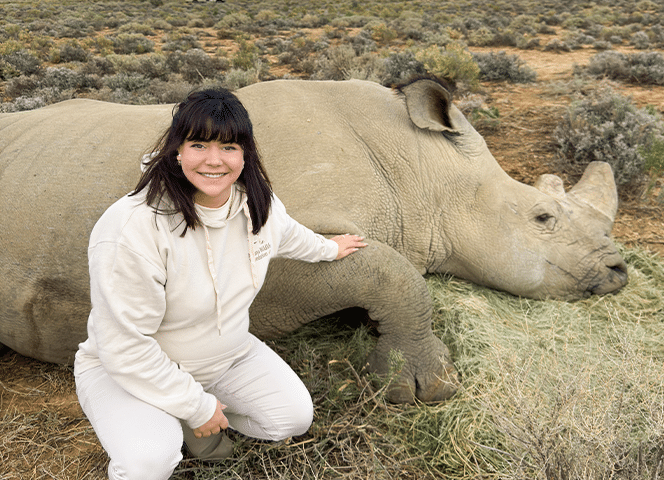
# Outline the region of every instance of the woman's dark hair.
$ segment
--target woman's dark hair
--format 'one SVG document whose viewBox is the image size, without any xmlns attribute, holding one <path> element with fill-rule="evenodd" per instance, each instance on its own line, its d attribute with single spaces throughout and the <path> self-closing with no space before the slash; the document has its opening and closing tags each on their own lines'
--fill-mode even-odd
<svg viewBox="0 0 664 480">
<path fill-rule="evenodd" d="M 177 161 L 178 148 L 187 141 L 218 141 L 222 143 L 237 143 L 242 147 L 244 154 L 244 167 L 237 181 L 247 195 L 253 233 L 257 234 L 266 223 L 272 198 L 271 184 L 261 163 L 248 113 L 237 97 L 229 91 L 220 87 L 191 92 L 184 101 L 174 107 L 172 125 L 163 133 L 153 148 L 150 160 L 144 164 L 144 171 L 132 195 L 147 187 L 146 203 L 154 207 L 157 214 L 182 213 L 186 227 L 182 234 L 184 236 L 188 228 L 194 229 L 201 222 L 194 207 L 194 196 L 197 188 L 187 179 Z M 165 195 L 172 205 L 164 201 Z"/>
</svg>

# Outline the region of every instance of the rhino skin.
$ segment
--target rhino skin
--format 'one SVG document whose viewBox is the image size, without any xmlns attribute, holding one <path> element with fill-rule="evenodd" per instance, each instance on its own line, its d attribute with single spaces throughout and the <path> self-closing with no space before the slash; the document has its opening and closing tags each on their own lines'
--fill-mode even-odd
<svg viewBox="0 0 664 480">
<path fill-rule="evenodd" d="M 519 296 L 570 300 L 619 290 L 627 281 L 626 266 L 609 237 L 617 209 L 617 193 L 610 166 L 593 162 L 577 185 L 566 193 L 559 177 L 545 175 L 532 187 L 511 179 L 498 165 L 483 140 L 452 103 L 450 94 L 439 81 L 419 79 L 397 91 L 366 81 L 325 82 L 281 80 L 256 84 L 236 91 L 251 115 L 259 147 L 275 190 L 293 217 L 322 235 L 352 233 L 365 236 L 369 246 L 340 261 L 311 264 L 296 261 L 273 260 L 264 287 L 251 307 L 252 331 L 262 339 L 282 335 L 320 317 L 352 307 L 364 308 L 380 332 L 375 349 L 368 354 L 367 369 L 380 375 L 388 373 L 390 350 L 399 350 L 406 361 L 387 395 L 394 402 L 439 401 L 455 393 L 459 382 L 446 347 L 431 331 L 432 303 L 422 274 L 444 272 Z M 173 105 L 133 106 L 75 99 L 32 111 L 0 115 L 0 278 L 0 341 L 21 354 L 50 362 L 71 363 L 79 342 L 86 338 L 86 322 L 90 308 L 86 250 L 90 231 L 103 210 L 134 187 L 139 175 L 139 159 L 170 121 Z"/>
</svg>

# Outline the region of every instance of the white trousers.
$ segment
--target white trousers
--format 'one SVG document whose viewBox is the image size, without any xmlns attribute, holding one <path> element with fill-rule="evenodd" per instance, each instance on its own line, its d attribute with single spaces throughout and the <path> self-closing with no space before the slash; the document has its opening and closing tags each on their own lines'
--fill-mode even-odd
<svg viewBox="0 0 664 480">
<path fill-rule="evenodd" d="M 219 434 L 197 440 L 187 425 L 171 415 L 131 395 L 114 381 L 101 366 L 76 375 L 76 391 L 83 410 L 110 458 L 108 470 L 109 479 L 165 480 L 169 478 L 182 458 L 181 449 L 184 441 L 192 454 L 203 459 L 211 459 L 223 436 Z M 299 378 L 281 358 L 261 341 L 253 337 L 252 349 L 236 361 L 219 379 L 205 390 L 217 397 L 227 408 L 223 411 L 232 429 L 254 438 L 276 441 L 306 433 L 313 419 L 313 404 L 307 389 Z"/>
</svg>

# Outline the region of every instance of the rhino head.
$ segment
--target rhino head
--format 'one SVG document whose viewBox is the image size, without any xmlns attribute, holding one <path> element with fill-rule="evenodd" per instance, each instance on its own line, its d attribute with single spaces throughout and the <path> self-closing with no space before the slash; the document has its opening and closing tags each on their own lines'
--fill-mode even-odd
<svg viewBox="0 0 664 480">
<path fill-rule="evenodd" d="M 410 118 L 418 128 L 432 132 L 432 136 L 443 134 L 459 155 L 445 155 L 445 168 L 437 167 L 439 178 L 443 180 L 442 191 L 447 199 L 432 198 L 432 205 L 442 205 L 433 221 L 443 232 L 432 237 L 440 240 L 435 257 L 428 259 L 425 267 L 428 272 L 446 272 L 480 284 L 530 298 L 555 298 L 569 300 L 618 291 L 627 283 L 627 267 L 610 238 L 618 204 L 616 186 L 610 165 L 602 162 L 590 163 L 580 181 L 568 192 L 564 191 L 562 179 L 554 175 L 542 175 L 532 187 L 515 181 L 505 173 L 488 150 L 484 141 L 452 103 L 450 93 L 436 81 L 423 80 L 402 88 Z M 439 163 L 440 148 L 429 146 L 428 151 L 438 152 L 425 161 L 429 166 Z M 467 164 L 449 167 L 450 160 Z"/>
</svg>

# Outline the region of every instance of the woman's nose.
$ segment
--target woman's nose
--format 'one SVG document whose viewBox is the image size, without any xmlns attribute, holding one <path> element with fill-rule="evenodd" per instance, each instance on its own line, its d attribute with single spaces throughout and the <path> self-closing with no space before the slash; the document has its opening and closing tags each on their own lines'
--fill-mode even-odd
<svg viewBox="0 0 664 480">
<path fill-rule="evenodd" d="M 218 165 L 223 163 L 223 151 L 219 148 L 213 147 L 208 149 L 208 154 L 206 160 L 208 164 Z"/>
</svg>

